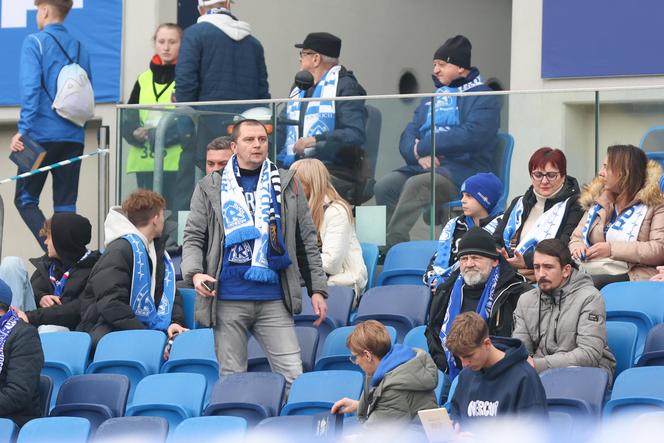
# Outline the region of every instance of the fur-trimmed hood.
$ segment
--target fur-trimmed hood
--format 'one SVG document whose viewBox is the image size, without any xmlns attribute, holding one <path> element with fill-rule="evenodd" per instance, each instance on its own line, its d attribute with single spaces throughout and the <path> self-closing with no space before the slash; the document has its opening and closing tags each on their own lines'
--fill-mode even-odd
<svg viewBox="0 0 664 443">
<path fill-rule="evenodd" d="M 637 194 L 632 204 L 640 201 L 650 207 L 656 206 L 664 203 L 664 198 L 661 190 L 659 186 L 659 181 L 664 171 L 659 163 L 650 159 L 648 162 L 646 182 L 643 188 Z M 604 191 L 604 186 L 603 179 L 597 175 L 589 184 L 584 186 L 579 201 L 585 211 L 599 201 Z"/>
</svg>

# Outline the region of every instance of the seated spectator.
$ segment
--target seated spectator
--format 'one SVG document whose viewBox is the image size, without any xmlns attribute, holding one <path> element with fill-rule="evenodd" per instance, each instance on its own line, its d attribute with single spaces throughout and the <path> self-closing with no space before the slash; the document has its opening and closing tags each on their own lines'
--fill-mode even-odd
<svg viewBox="0 0 664 443">
<path fill-rule="evenodd" d="M 165 201 L 158 193 L 138 188 L 123 202 L 122 207 L 112 207 L 105 221 L 105 241 L 106 249 L 91 272 L 81 303 L 81 321 L 76 330 L 89 332 L 95 345 L 105 334 L 114 331 L 137 329 L 153 329 L 165 331 L 170 338 L 186 329 L 182 326 L 184 318 L 180 296 L 175 286 L 175 273 L 172 261 L 164 249 L 164 240 L 161 236 L 163 231 Z"/>
<path fill-rule="evenodd" d="M 497 252 L 492 236 L 484 229 L 476 227 L 468 231 L 461 239 L 458 253 L 459 269 L 453 272 L 447 280 L 437 288 L 431 303 L 428 322 L 425 334 L 431 355 L 439 368 L 453 380 L 461 369 L 460 363 L 444 345 L 454 320 L 459 314 L 470 311 L 478 313 L 487 323 L 491 335 L 510 337 L 513 329 L 512 318 L 519 296 L 531 288 L 525 281 Z"/>
<path fill-rule="evenodd" d="M 44 256 L 29 260 L 36 268 L 30 279 L 30 285 L 24 296 L 33 298 L 39 308 L 23 311 L 15 307 L 17 315 L 25 321 L 39 328 L 39 333 L 75 329 L 80 320 L 80 295 L 86 286 L 90 272 L 100 256 L 99 251 L 91 251 L 86 248 L 91 239 L 91 226 L 88 219 L 80 215 L 72 213 L 57 213 L 46 221 L 41 233 L 45 238 L 47 252 Z M 21 268 L 18 272 L 28 275 L 21 261 Z"/>
<path fill-rule="evenodd" d="M 461 199 L 463 215 L 450 219 L 444 227 L 439 239 L 438 249 L 431 259 L 427 271 L 423 277 L 423 282 L 431 288 L 432 292 L 452 274 L 459 267 L 457 255 L 459 243 L 463 235 L 470 229 L 477 226 L 483 228 L 492 235 L 502 216 L 502 212 L 496 206 L 501 196 L 502 182 L 492 173 L 478 173 L 465 180 L 461 188 Z"/>
<path fill-rule="evenodd" d="M 417 415 L 418 410 L 436 408 L 437 404 L 434 390 L 437 386 L 438 378 L 437 368 L 429 355 L 424 351 L 399 344 L 393 344 L 385 327 L 379 321 L 369 320 L 358 324 L 348 338 L 346 343 L 352 354 L 351 360 L 365 372 L 364 388 L 360 400 L 344 398 L 336 402 L 331 409 L 332 413 L 357 413 L 360 421 L 367 425 L 400 421 L 408 423 Z"/>
<path fill-rule="evenodd" d="M 316 159 L 303 159 L 293 163 L 290 169 L 295 172 L 303 187 L 318 236 L 318 243 L 320 249 L 323 269 L 328 277 L 328 286 L 344 286 L 353 288 L 358 301 L 367 283 L 368 277 L 367 269 L 363 259 L 361 246 L 357 238 L 351 207 L 337 192 L 330 182 L 330 175 L 323 163 Z"/>
<path fill-rule="evenodd" d="M 459 379 L 452 401 L 451 414 L 452 420 L 459 424 L 462 430 L 467 426 L 489 418 L 502 418 L 513 416 L 547 419 L 546 395 L 540 378 L 532 367 L 527 363 L 528 354 L 523 344 L 516 339 L 499 337 L 489 337 L 489 331 L 485 320 L 473 311 L 459 315 L 455 320 L 446 340 L 446 347 L 461 360 L 464 368 L 459 375 Z"/>
<path fill-rule="evenodd" d="M 387 205 L 387 247 L 410 240 L 409 233 L 421 213 L 431 202 L 431 170 L 435 169 L 436 208 L 458 195 L 461 185 L 468 177 L 479 172 L 493 171 L 498 140 L 497 135 L 500 124 L 500 103 L 495 96 L 476 95 L 472 96 L 442 96 L 434 98 L 435 122 L 431 121 L 431 98 L 424 98 L 415 111 L 412 119 L 401 135 L 399 151 L 407 164 L 380 179 L 374 188 L 377 205 Z M 433 80 L 437 93 L 478 92 L 492 90 L 482 82 L 478 69 L 471 66 L 471 43 L 465 36 L 459 35 L 447 40 L 433 55 Z M 431 133 L 433 129 L 435 134 L 435 159 L 430 158 L 433 148 Z"/>
<path fill-rule="evenodd" d="M 205 171 L 206 175 L 216 171 L 222 171 L 233 154 L 231 148 L 231 143 L 232 141 L 230 136 L 222 136 L 214 139 L 207 145 Z"/>
<path fill-rule="evenodd" d="M 514 317 L 515 327 L 512 337 L 520 339 L 530 354 L 528 361 L 539 373 L 547 369 L 573 366 L 590 367 L 601 367 L 607 370 L 610 381 L 617 363 L 608 346 L 606 327 L 606 311 L 603 299 L 599 291 L 594 287 L 592 279 L 589 275 L 576 269 L 567 246 L 559 239 L 546 239 L 537 245 L 534 255 L 534 268 L 538 287 L 522 295 L 518 302 Z"/>
<path fill-rule="evenodd" d="M 361 147 L 365 141 L 365 129 L 367 113 L 363 100 L 349 101 L 325 101 L 324 99 L 348 96 L 363 96 L 367 93 L 358 82 L 353 73 L 339 63 L 341 39 L 331 34 L 322 31 L 308 34 L 302 44 L 295 45 L 300 50 L 300 68 L 309 72 L 313 77 L 313 85 L 306 90 L 302 90 L 297 86 L 293 87 L 289 97 L 308 98 L 320 98 L 321 101 L 306 102 L 292 101 L 288 103 L 285 117 L 290 120 L 299 122 L 299 126 L 289 125 L 284 132 L 285 139 L 279 140 L 278 145 L 282 147 L 278 157 L 279 162 L 288 167 L 297 159 L 305 157 L 314 157 L 322 161 L 330 172 L 333 185 L 344 199 L 354 204 L 358 204 L 359 194 L 363 192 L 365 184 L 361 172 L 361 165 L 364 154 Z"/>
<path fill-rule="evenodd" d="M 573 257 L 585 271 L 591 274 L 596 287 L 600 289 L 609 283 L 634 280 L 646 280 L 658 273 L 656 266 L 664 264 L 664 199 L 658 185 L 663 170 L 657 162 L 649 161 L 644 152 L 633 145 L 615 145 L 608 148 L 606 158 L 597 178 L 584 191 L 581 200 L 586 212 L 573 233 L 569 247 Z"/>
<path fill-rule="evenodd" d="M 498 244 L 504 248 L 503 254 L 508 262 L 530 281 L 534 282 L 533 263 L 533 249 L 539 241 L 549 238 L 558 238 L 567 244 L 582 215 L 582 209 L 578 202 L 579 186 L 575 178 L 567 175 L 566 166 L 566 157 L 561 150 L 544 147 L 534 152 L 529 161 L 528 169 L 531 180 L 531 185 L 524 195 L 514 199 L 505 213 L 494 235 Z"/>
<path fill-rule="evenodd" d="M 15 311 L 10 308 L 12 297 L 11 289 L 4 281 L 0 280 L 0 417 L 11 419 L 20 427 L 33 418 L 41 417 L 40 396 L 39 389 L 40 375 L 44 362 L 44 357 L 40 340 L 36 328 L 20 320 Z"/>
</svg>

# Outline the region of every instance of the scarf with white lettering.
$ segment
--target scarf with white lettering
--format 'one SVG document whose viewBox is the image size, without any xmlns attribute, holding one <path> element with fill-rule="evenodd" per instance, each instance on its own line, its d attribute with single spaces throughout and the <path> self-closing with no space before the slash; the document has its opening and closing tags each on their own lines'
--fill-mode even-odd
<svg viewBox="0 0 664 443">
<path fill-rule="evenodd" d="M 566 208 L 569 198 L 561 202 L 555 204 L 541 215 L 537 220 L 535 224 L 526 235 L 521 236 L 519 243 L 516 248 L 519 253 L 525 254 L 533 250 L 539 242 L 545 239 L 550 239 L 555 237 L 562 223 Z M 503 239 L 506 250 L 511 251 L 511 242 L 519 228 L 521 228 L 524 209 L 522 196 L 518 200 L 510 214 L 507 223 L 503 232 Z"/>
<path fill-rule="evenodd" d="M 622 214 L 614 221 L 608 225 L 605 236 L 606 241 L 635 241 L 637 238 L 648 209 L 647 205 L 641 203 L 630 207 L 622 212 Z M 582 233 L 582 237 L 587 247 L 593 246 L 589 238 L 589 233 L 591 228 L 598 216 L 602 206 L 596 203 L 588 212 Z"/>
<path fill-rule="evenodd" d="M 436 133 L 449 131 L 451 126 L 458 126 L 460 122 L 458 104 L 458 96 L 436 96 L 434 99 L 434 105 L 435 131 Z M 479 75 L 473 79 L 473 80 L 458 87 L 443 86 L 437 89 L 434 93 L 456 93 L 463 92 L 483 84 Z M 432 127 L 430 106 L 431 102 L 427 101 L 425 105 L 427 108 L 425 120 L 419 130 L 421 135 L 425 135 L 430 132 Z"/>
</svg>

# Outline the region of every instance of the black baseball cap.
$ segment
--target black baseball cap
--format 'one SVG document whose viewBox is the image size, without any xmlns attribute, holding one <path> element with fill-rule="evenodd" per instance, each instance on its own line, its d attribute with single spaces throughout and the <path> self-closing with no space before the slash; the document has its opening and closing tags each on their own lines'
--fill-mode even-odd
<svg viewBox="0 0 664 443">
<path fill-rule="evenodd" d="M 340 54 L 341 44 L 341 39 L 332 34 L 325 32 L 315 32 L 307 35 L 303 43 L 294 45 L 296 48 L 309 49 L 321 54 L 329 57 L 338 58 Z"/>
</svg>

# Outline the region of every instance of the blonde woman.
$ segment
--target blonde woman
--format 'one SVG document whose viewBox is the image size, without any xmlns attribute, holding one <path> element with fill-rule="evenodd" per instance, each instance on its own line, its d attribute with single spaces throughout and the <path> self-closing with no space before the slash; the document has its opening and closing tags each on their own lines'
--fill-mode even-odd
<svg viewBox="0 0 664 443">
<path fill-rule="evenodd" d="M 328 284 L 332 286 L 346 286 L 354 289 L 357 302 L 366 285 L 368 273 L 362 257 L 362 251 L 355 232 L 354 222 L 350 206 L 338 193 L 330 182 L 330 174 L 322 162 L 316 159 L 302 159 L 292 164 L 290 169 L 295 172 L 303 187 L 317 232 L 324 270 L 328 277 Z"/>
</svg>

